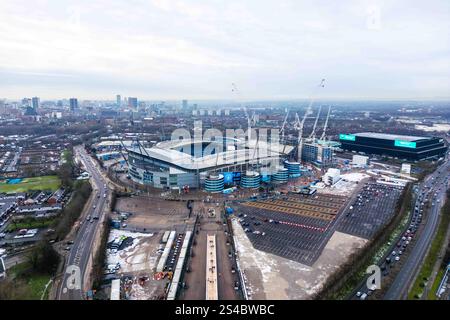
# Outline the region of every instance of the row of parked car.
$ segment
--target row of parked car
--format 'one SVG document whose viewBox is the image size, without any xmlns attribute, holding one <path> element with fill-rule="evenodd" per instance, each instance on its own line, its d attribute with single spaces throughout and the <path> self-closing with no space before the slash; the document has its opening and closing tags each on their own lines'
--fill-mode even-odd
<svg viewBox="0 0 450 320">
<path fill-rule="evenodd" d="M 397 243 L 395 249 L 385 258 L 385 262 L 380 266 L 383 276 L 387 276 L 389 273 L 389 267 L 392 263 L 400 261 L 401 257 L 412 240 L 417 231 L 418 227 L 422 220 L 423 212 L 423 206 L 426 204 L 422 201 L 427 201 L 428 199 L 421 194 L 418 198 L 409 227 L 405 232 Z M 363 300 L 364 300 L 373 293 L 376 288 L 372 287 L 366 292 L 357 292 L 356 296 Z"/>
</svg>

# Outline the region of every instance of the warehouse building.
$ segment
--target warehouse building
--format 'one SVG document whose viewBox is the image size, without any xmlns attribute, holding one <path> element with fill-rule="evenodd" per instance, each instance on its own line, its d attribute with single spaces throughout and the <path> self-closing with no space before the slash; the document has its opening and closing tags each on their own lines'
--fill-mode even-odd
<svg viewBox="0 0 450 320">
<path fill-rule="evenodd" d="M 438 137 L 409 136 L 405 135 L 386 134 L 382 133 L 362 132 L 364 133 L 346 134 L 340 134 L 339 139 L 343 150 L 359 152 L 366 154 L 378 154 L 396 158 L 412 160 L 422 160 L 442 157 L 445 153 L 447 149 L 443 139 Z"/>
</svg>

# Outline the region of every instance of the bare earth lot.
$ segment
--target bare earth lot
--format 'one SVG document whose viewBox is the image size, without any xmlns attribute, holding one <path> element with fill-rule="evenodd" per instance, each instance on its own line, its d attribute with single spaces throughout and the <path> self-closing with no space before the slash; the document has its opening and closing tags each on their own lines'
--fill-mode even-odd
<svg viewBox="0 0 450 320">
<path fill-rule="evenodd" d="M 188 219 L 189 212 L 186 206 L 186 202 L 178 201 L 170 201 L 154 197 L 126 197 L 117 199 L 115 210 L 121 212 L 133 213 L 126 221 L 128 230 L 139 231 L 150 231 L 155 232 L 163 230 L 176 230 L 179 232 L 184 232 L 186 228 L 186 224 L 192 222 L 194 218 Z"/>
<path fill-rule="evenodd" d="M 108 264 L 114 264 L 119 261 L 121 265 L 119 273 L 122 277 L 122 285 L 126 287 L 127 299 L 136 300 L 161 299 L 164 294 L 164 288 L 168 283 L 168 279 L 154 280 L 153 275 L 160 256 L 157 252 L 163 233 L 168 230 L 175 230 L 180 233 L 185 231 L 194 222 L 194 218 L 188 219 L 189 210 L 187 209 L 186 202 L 178 201 L 170 201 L 154 197 L 136 197 L 128 197 L 118 198 L 116 203 L 115 210 L 120 213 L 131 213 L 127 220 L 123 221 L 127 226 L 119 230 L 112 230 L 112 237 L 116 237 L 122 233 L 133 238 L 133 244 L 129 247 L 120 250 L 115 254 L 108 254 Z M 138 280 L 149 277 L 143 284 Z M 119 217 L 115 214 L 110 214 L 114 219 Z M 129 281 L 124 281 L 126 276 Z"/>
</svg>

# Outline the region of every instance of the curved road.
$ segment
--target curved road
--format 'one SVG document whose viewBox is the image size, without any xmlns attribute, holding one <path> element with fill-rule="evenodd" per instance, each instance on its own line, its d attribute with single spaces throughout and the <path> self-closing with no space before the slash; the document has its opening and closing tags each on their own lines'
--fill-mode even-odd
<svg viewBox="0 0 450 320">
<path fill-rule="evenodd" d="M 58 284 L 57 295 L 57 300 L 81 300 L 85 298 L 83 290 L 85 274 L 91 270 L 86 270 L 91 253 L 96 232 L 101 223 L 106 203 L 110 192 L 106 184 L 107 182 L 101 174 L 100 170 L 95 162 L 86 152 L 82 146 L 78 146 L 74 148 L 75 152 L 75 157 L 80 160 L 91 177 L 90 179 L 93 189 L 92 195 L 94 197 L 88 212 L 81 216 L 81 225 L 77 233 L 65 265 L 65 272 Z M 98 220 L 91 219 L 90 221 L 85 220 L 88 214 L 92 217 L 99 216 Z"/>
</svg>

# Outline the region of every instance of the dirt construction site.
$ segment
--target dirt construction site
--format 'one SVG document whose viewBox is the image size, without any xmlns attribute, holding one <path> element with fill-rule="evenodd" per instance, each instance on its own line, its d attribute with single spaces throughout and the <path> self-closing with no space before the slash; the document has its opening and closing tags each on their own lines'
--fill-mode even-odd
<svg viewBox="0 0 450 320">
<path fill-rule="evenodd" d="M 189 217 L 190 213 L 186 203 L 181 201 L 169 201 L 158 198 L 134 196 L 130 197 L 121 197 L 116 200 L 115 210 L 110 214 L 113 221 L 120 221 L 120 229 L 111 229 L 108 241 L 106 275 L 121 280 L 121 297 L 130 300 L 141 300 L 164 299 L 172 276 L 174 272 L 163 272 L 164 277 L 159 277 L 156 271 L 164 246 L 162 242 L 163 235 L 171 229 L 178 234 L 182 234 L 194 224 L 194 217 Z"/>
<path fill-rule="evenodd" d="M 163 295 L 166 282 L 153 280 L 153 274 L 158 258 L 157 252 L 161 236 L 159 234 L 131 232 L 122 230 L 118 230 L 112 229 L 108 238 L 110 244 L 119 239 L 123 240 L 123 244 L 115 250 L 110 248 L 107 253 L 107 264 L 109 268 L 118 268 L 117 272 L 122 281 L 124 296 L 130 300 L 137 300 L 158 299 L 158 297 Z"/>
<path fill-rule="evenodd" d="M 127 227 L 125 229 L 132 231 L 156 232 L 169 229 L 184 232 L 187 225 L 192 225 L 194 222 L 194 217 L 189 217 L 189 210 L 185 201 L 168 201 L 155 196 L 134 196 L 118 198 L 116 203 L 115 210 L 118 213 L 130 214 L 126 222 Z"/>
</svg>

